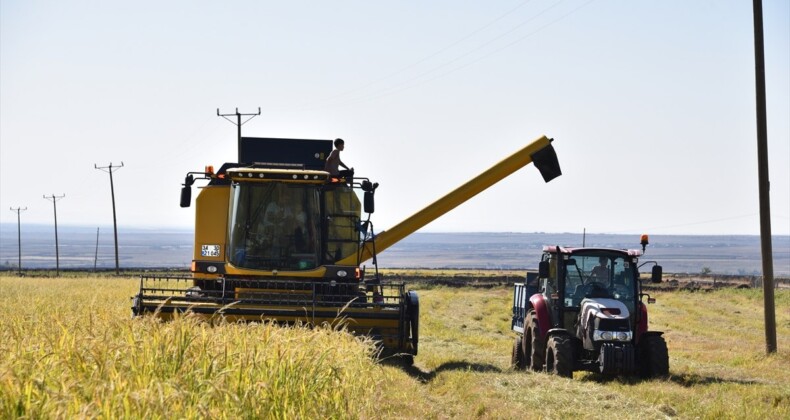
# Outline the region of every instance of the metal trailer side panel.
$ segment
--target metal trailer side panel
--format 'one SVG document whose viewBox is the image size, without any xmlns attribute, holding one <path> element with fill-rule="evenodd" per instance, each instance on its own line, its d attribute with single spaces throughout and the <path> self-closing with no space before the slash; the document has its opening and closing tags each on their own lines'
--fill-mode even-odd
<svg viewBox="0 0 790 420">
<path fill-rule="evenodd" d="M 512 311 L 513 313 L 511 326 L 512 330 L 520 334 L 524 334 L 524 323 L 527 311 L 526 294 L 526 288 L 524 284 L 516 283 L 514 286 L 514 298 Z"/>
</svg>

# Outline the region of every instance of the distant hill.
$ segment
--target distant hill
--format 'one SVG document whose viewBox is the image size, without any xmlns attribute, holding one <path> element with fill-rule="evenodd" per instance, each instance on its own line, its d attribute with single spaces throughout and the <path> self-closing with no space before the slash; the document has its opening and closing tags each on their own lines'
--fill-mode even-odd
<svg viewBox="0 0 790 420">
<path fill-rule="evenodd" d="M 517 269 L 536 268 L 543 245 L 582 246 L 582 234 L 570 233 L 430 233 L 417 232 L 379 255 L 378 261 L 381 268 L 464 268 Z M 761 269 L 760 236 L 739 235 L 705 236 L 679 235 L 651 235 L 651 243 L 642 261 L 655 260 L 664 266 L 664 272 L 681 273 L 698 273 L 707 268 L 714 274 L 760 275 Z M 119 228 L 119 259 L 121 268 L 188 268 L 192 260 L 193 232 L 187 229 Z M 58 226 L 60 268 L 77 268 L 92 269 L 95 261 L 97 268 L 115 268 L 113 233 L 112 227 L 99 227 L 98 250 L 96 246 L 97 227 Z M 55 268 L 55 248 L 54 227 L 43 225 L 22 225 L 22 268 Z M 18 260 L 17 224 L 0 224 L 0 268 L 15 268 Z M 587 234 L 585 240 L 586 246 L 624 248 L 640 248 L 637 235 Z M 790 236 L 774 236 L 772 244 L 774 253 L 774 271 L 776 276 L 790 276 Z"/>
</svg>

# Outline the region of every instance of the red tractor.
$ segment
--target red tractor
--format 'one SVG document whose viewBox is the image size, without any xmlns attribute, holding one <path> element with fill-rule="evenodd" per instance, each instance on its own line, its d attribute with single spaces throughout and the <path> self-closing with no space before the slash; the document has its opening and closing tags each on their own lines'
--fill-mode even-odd
<svg viewBox="0 0 790 420">
<path fill-rule="evenodd" d="M 641 301 L 646 297 L 648 303 L 656 302 L 641 290 L 638 260 L 647 244 L 646 234 L 642 239 L 643 251 L 600 248 L 568 248 L 557 246 L 544 246 L 537 276 L 527 276 L 527 283 L 515 285 L 513 308 L 512 329 L 517 333 L 512 354 L 512 365 L 521 370 L 545 371 L 570 378 L 575 370 L 583 370 L 616 375 L 638 374 L 645 378 L 667 376 L 669 371 L 668 350 L 661 331 L 648 331 L 648 318 L 647 305 Z M 662 267 L 653 263 L 651 282 L 661 282 Z"/>
</svg>

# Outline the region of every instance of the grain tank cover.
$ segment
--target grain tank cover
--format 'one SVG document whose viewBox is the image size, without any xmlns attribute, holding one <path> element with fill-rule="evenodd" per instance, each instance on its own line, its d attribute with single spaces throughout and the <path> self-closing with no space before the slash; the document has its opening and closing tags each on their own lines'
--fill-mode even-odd
<svg viewBox="0 0 790 420">
<path fill-rule="evenodd" d="M 326 159 L 333 148 L 333 140 L 319 140 L 272 138 L 241 137 L 240 155 L 242 163 L 249 164 L 258 163 L 291 164 L 304 165 L 304 169 L 323 170 Z"/>
</svg>

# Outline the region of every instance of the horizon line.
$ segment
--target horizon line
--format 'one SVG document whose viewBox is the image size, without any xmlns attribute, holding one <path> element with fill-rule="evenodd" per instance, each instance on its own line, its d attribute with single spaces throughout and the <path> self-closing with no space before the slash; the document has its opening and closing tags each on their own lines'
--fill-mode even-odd
<svg viewBox="0 0 790 420">
<path fill-rule="evenodd" d="M 640 235 L 643 233 L 611 232 L 581 232 L 565 231 L 561 232 L 541 231 L 483 231 L 479 230 L 459 231 L 431 231 L 418 230 L 413 233 L 430 234 L 558 234 L 581 235 L 602 235 L 619 236 Z M 138 225 L 119 225 L 118 230 L 171 230 L 189 232 L 194 231 L 194 227 L 180 226 Z M 745 234 L 747 233 L 721 233 L 711 234 L 689 233 L 650 233 L 649 236 L 754 236 L 759 237 L 760 233 Z M 65 228 L 92 229 L 113 229 L 113 225 L 95 225 L 60 223 L 58 229 Z M 24 225 L 38 228 L 49 227 L 54 227 L 55 224 L 30 222 Z M 790 237 L 790 234 L 772 233 L 771 237 Z M 14 226 L 15 228 L 16 223 L 10 222 L 0 222 L 0 226 Z M 378 232 L 381 233 L 387 229 Z"/>
</svg>

